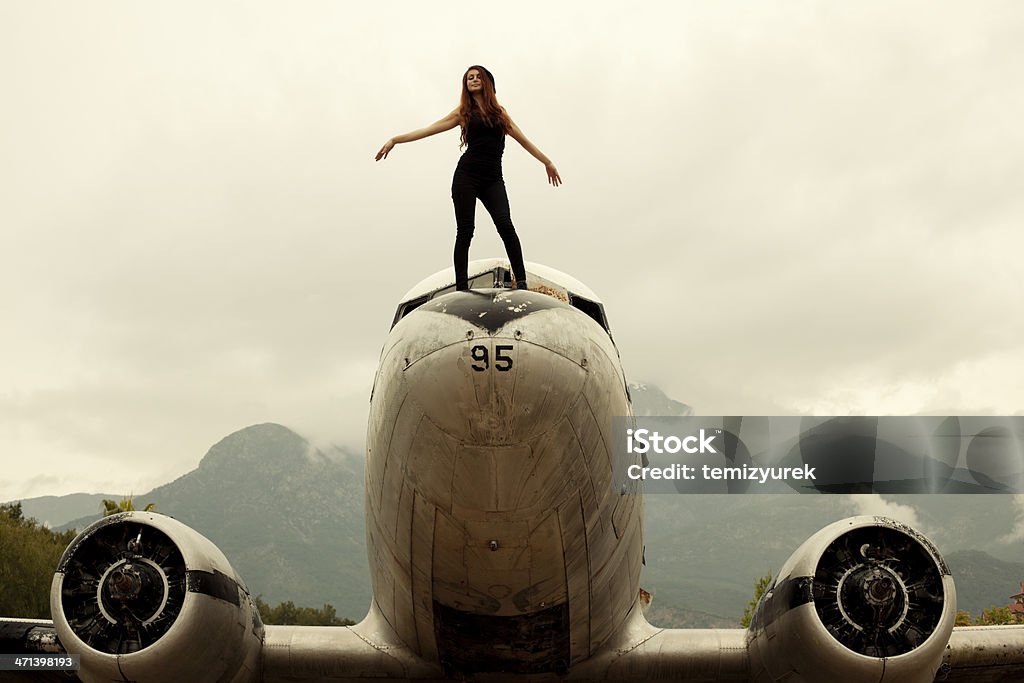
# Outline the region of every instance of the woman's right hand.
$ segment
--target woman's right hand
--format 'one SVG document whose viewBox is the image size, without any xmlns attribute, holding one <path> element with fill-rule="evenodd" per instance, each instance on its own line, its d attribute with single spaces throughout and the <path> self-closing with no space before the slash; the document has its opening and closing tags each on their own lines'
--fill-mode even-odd
<svg viewBox="0 0 1024 683">
<path fill-rule="evenodd" d="M 388 154 L 396 144 L 393 138 L 388 140 L 376 155 L 375 160 L 378 161 L 384 158 L 386 159 Z"/>
<path fill-rule="evenodd" d="M 549 162 L 545 165 L 549 184 L 557 188 L 562 182 L 559 174 L 554 164 Z"/>
</svg>

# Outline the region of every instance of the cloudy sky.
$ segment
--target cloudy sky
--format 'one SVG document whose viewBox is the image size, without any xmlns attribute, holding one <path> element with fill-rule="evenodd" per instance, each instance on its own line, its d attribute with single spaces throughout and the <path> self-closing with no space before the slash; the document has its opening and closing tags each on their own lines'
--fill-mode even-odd
<svg viewBox="0 0 1024 683">
<path fill-rule="evenodd" d="M 630 8 L 620 2 L 458 4 L 231 1 L 99 2 L 3 2 L 0 9 L 0 500 L 75 491 L 144 492 L 193 468 L 212 443 L 248 424 L 274 420 L 321 441 L 361 447 L 375 363 L 400 296 L 422 277 L 449 266 L 455 227 L 448 188 L 459 152 L 457 131 L 398 147 L 380 164 L 372 156 L 388 137 L 426 125 L 455 107 L 464 68 L 482 62 L 496 75 L 499 98 L 527 135 L 558 165 L 565 185 L 548 187 L 542 166 L 510 140 L 504 174 L 526 258 L 573 274 L 603 296 L 629 378 L 655 383 L 702 414 L 786 414 L 1019 413 L 1024 405 L 1024 268 L 1024 127 L 1024 5 L 1018 2 L 653 2 Z M 501 255 L 502 246 L 481 208 L 472 257 Z"/>
</svg>

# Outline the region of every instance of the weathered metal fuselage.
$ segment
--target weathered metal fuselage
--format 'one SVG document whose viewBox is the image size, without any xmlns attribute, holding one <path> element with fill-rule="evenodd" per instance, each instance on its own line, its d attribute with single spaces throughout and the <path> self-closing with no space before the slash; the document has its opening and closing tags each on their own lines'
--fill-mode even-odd
<svg viewBox="0 0 1024 683">
<path fill-rule="evenodd" d="M 562 671 L 594 653 L 622 624 L 637 599 L 642 550 L 640 494 L 612 490 L 611 417 L 630 414 L 630 403 L 617 351 L 607 331 L 585 313 L 554 297 L 535 292 L 493 289 L 447 293 L 432 299 L 397 322 L 385 343 L 371 400 L 366 478 L 367 534 L 375 609 L 413 652 L 450 670 L 523 672 Z"/>
</svg>

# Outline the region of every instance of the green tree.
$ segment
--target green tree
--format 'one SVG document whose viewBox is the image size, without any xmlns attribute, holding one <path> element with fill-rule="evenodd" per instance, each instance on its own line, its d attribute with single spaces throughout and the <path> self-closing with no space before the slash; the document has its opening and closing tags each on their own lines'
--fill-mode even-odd
<svg viewBox="0 0 1024 683">
<path fill-rule="evenodd" d="M 123 512 L 136 511 L 133 500 L 133 494 L 122 498 L 120 502 L 108 499 L 102 500 L 103 513 L 104 517 Z M 147 512 L 154 511 L 156 507 L 154 503 L 148 503 L 142 511 Z"/>
<path fill-rule="evenodd" d="M 959 610 L 956 614 L 954 626 L 968 626 L 972 625 L 972 621 L 971 616 L 969 612 L 963 610 Z"/>
<path fill-rule="evenodd" d="M 999 625 L 1014 624 L 1018 623 L 1008 607 L 999 607 L 993 606 L 983 611 L 981 615 L 974 620 L 974 625 Z"/>
<path fill-rule="evenodd" d="M 752 599 L 745 609 L 741 621 L 742 628 L 748 628 L 761 598 L 771 583 L 773 578 L 771 573 L 770 573 L 759 578 L 754 585 L 754 593 Z"/>
<path fill-rule="evenodd" d="M 24 517 L 20 503 L 0 505 L 0 614 L 25 618 L 50 618 L 49 596 L 52 579 L 62 553 L 75 536 L 75 531 L 58 533 L 52 531 L 33 519 Z"/>
<path fill-rule="evenodd" d="M 339 618 L 334 607 L 328 603 L 319 609 L 308 607 L 298 607 L 291 601 L 281 602 L 275 607 L 271 607 L 257 595 L 254 600 L 262 620 L 265 624 L 280 625 L 325 626 L 343 626 L 352 625 L 356 622 L 346 618 Z"/>
</svg>

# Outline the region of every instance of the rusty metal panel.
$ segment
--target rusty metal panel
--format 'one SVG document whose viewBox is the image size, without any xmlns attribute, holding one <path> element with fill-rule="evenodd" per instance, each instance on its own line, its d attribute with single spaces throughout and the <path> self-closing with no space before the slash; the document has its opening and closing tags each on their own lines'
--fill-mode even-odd
<svg viewBox="0 0 1024 683">
<path fill-rule="evenodd" d="M 410 545 L 410 563 L 413 570 L 418 571 L 428 576 L 432 575 L 433 569 L 435 519 L 435 506 L 416 491 L 414 493 Z"/>
<path fill-rule="evenodd" d="M 488 449 L 462 445 L 456 450 L 454 473 L 452 480 L 452 513 L 461 519 L 478 511 L 497 511 L 497 482 Z"/>
<path fill-rule="evenodd" d="M 514 435 L 518 441 L 525 441 L 536 437 L 549 427 L 552 422 L 567 412 L 582 390 L 588 373 L 570 359 L 551 353 L 546 349 L 527 342 L 525 337 L 517 346 L 519 376 L 516 386 L 520 388 L 515 394 Z"/>
<path fill-rule="evenodd" d="M 415 644 L 417 640 L 412 599 L 411 550 L 411 532 L 414 491 L 404 477 L 399 481 L 397 501 L 384 507 L 394 509 L 394 528 L 388 528 L 392 535 L 382 544 L 390 548 L 391 574 L 394 597 L 394 614 L 388 613 L 393 626 L 401 639 L 408 644 Z M 398 470 L 398 467 L 391 466 L 389 472 Z"/>
<path fill-rule="evenodd" d="M 642 510 L 642 493 L 636 492 L 630 492 L 625 494 L 616 494 L 612 517 L 613 528 L 616 536 L 620 538 L 632 527 L 632 520 L 639 515 L 638 508 Z"/>
<path fill-rule="evenodd" d="M 631 570 L 630 585 L 636 585 L 639 589 L 642 569 L 644 551 L 643 528 L 643 498 L 638 496 L 634 513 L 630 518 L 630 523 L 625 530 L 625 536 L 631 540 L 631 547 L 629 553 Z M 636 560 L 639 556 L 640 561 Z"/>
<path fill-rule="evenodd" d="M 393 534 L 393 552 L 396 558 L 402 566 L 409 567 L 411 560 L 411 549 L 412 517 L 414 490 L 407 480 L 403 478 L 399 487 L 399 494 L 395 505 L 396 513 L 396 524 Z"/>
<path fill-rule="evenodd" d="M 641 548 L 636 539 L 625 537 L 621 539 L 616 538 L 610 522 L 608 509 L 604 506 L 601 510 L 600 523 L 588 527 L 588 540 L 591 558 L 591 615 L 592 623 L 591 646 L 596 647 L 604 642 L 619 626 L 636 598 L 640 585 L 628 583 L 629 571 L 626 565 L 630 562 L 639 563 Z"/>
<path fill-rule="evenodd" d="M 576 435 L 568 419 L 564 418 L 557 423 L 555 427 L 530 443 L 535 457 L 535 464 L 528 480 L 524 485 L 520 510 L 540 511 L 556 507 L 569 498 L 575 499 L 577 488 L 584 483 L 589 486 L 589 476 L 585 466 L 586 460 L 580 448 Z"/>
<path fill-rule="evenodd" d="M 403 454 L 397 454 L 392 451 L 388 455 L 387 463 L 384 470 L 381 491 L 381 504 L 378 511 L 381 531 L 386 535 L 386 542 L 393 552 L 397 551 L 395 541 L 400 515 L 400 499 L 402 490 L 405 485 L 404 459 Z M 406 443 L 406 439 L 396 439 L 392 439 L 392 446 Z"/>
<path fill-rule="evenodd" d="M 391 555 L 386 545 L 382 543 L 372 545 L 368 550 L 371 557 L 371 567 L 375 568 L 372 574 L 373 582 L 373 599 L 379 606 L 382 616 L 390 623 L 393 618 L 395 600 L 392 573 Z"/>
<path fill-rule="evenodd" d="M 432 583 L 433 540 L 435 508 L 416 491 L 413 498 L 410 551 L 411 555 L 410 563 L 412 583 L 412 604 L 416 634 L 416 641 L 411 641 L 410 645 L 416 648 L 417 653 L 429 660 L 436 660 L 436 643 L 434 633 Z"/>
<path fill-rule="evenodd" d="M 594 488 L 594 480 L 591 476 L 591 472 L 588 467 L 584 467 L 579 476 L 580 492 L 580 500 L 583 505 L 584 520 L 589 528 L 598 520 L 597 511 L 598 494 Z"/>
<path fill-rule="evenodd" d="M 384 483 L 388 463 L 394 452 L 405 455 L 414 437 L 415 427 L 421 416 L 417 407 L 402 399 L 400 382 L 396 381 L 379 388 L 379 393 L 396 397 L 392 404 L 397 409 L 392 418 L 393 422 L 381 426 L 378 431 L 370 430 L 367 436 L 367 457 L 366 480 L 368 507 L 381 508 L 385 500 Z"/>
<path fill-rule="evenodd" d="M 412 577 L 408 572 L 408 562 L 401 563 L 396 560 L 392 582 L 394 598 L 394 621 L 392 625 L 403 643 L 414 645 L 417 641 L 417 635 L 414 610 L 412 602 Z"/>
<path fill-rule="evenodd" d="M 530 447 L 526 445 L 503 447 L 493 447 L 464 445 L 457 448 L 452 483 L 452 510 L 461 517 L 478 516 L 480 512 L 499 512 L 516 510 L 523 486 L 531 471 L 534 461 Z"/>
<path fill-rule="evenodd" d="M 413 402 L 407 400 L 402 402 L 401 408 L 395 419 L 394 432 L 390 440 L 388 450 L 382 454 L 385 460 L 379 483 L 381 490 L 384 504 L 395 499 L 386 497 L 384 489 L 384 480 L 395 473 L 388 475 L 387 469 L 397 466 L 397 474 L 404 475 L 404 468 L 410 452 L 415 446 L 419 423 L 423 418 L 422 408 Z M 392 489 L 396 494 L 398 489 Z"/>
<path fill-rule="evenodd" d="M 434 535 L 434 548 L 432 572 L 434 599 L 452 606 L 468 606 L 468 579 L 464 557 L 466 541 L 462 528 L 443 511 L 437 510 L 435 516 Z"/>
<path fill-rule="evenodd" d="M 590 632 L 590 640 L 589 647 L 592 652 L 605 643 L 611 635 L 614 628 L 619 625 L 613 621 L 609 592 L 613 588 L 608 585 L 607 574 L 603 578 L 591 577 Z"/>
<path fill-rule="evenodd" d="M 529 525 L 524 521 L 499 520 L 491 521 L 465 520 L 466 547 L 464 552 L 469 589 L 472 595 L 486 595 L 488 600 L 486 609 L 496 615 L 510 616 L 521 613 L 530 607 L 518 593 L 517 588 L 528 584 L 532 559 L 529 541 Z"/>
<path fill-rule="evenodd" d="M 405 397 L 405 392 L 401 381 L 402 359 L 383 353 L 374 384 L 374 395 L 370 405 L 367 434 L 367 481 L 379 485 L 385 460 Z M 376 496 L 379 491 L 372 490 Z"/>
<path fill-rule="evenodd" d="M 418 424 L 415 438 L 406 467 L 406 474 L 409 481 L 421 495 L 433 505 L 450 511 L 453 486 L 452 481 L 457 441 L 439 428 L 430 419 L 423 419 Z"/>
<path fill-rule="evenodd" d="M 611 584 L 616 587 L 610 596 L 611 609 L 616 631 L 622 623 L 636 600 L 635 596 L 639 595 L 639 585 L 631 582 L 631 565 L 636 564 L 635 557 L 631 552 L 634 544 L 631 539 L 623 542 L 620 546 L 622 553 L 615 559 L 612 573 Z"/>
<path fill-rule="evenodd" d="M 522 510 L 523 489 L 536 464 L 536 460 L 529 445 L 518 445 L 520 446 L 493 449 L 490 454 L 494 475 L 495 489 L 495 511 L 516 511 L 518 517 L 524 516 Z"/>
<path fill-rule="evenodd" d="M 588 527 L 594 522 L 590 519 L 591 504 L 594 509 L 602 507 L 611 493 L 611 480 L 612 476 L 610 460 L 605 451 L 598 424 L 585 398 L 581 398 L 574 408 L 571 418 L 580 443 L 580 448 L 586 456 L 586 472 L 593 501 L 587 500 Z"/>
<path fill-rule="evenodd" d="M 597 576 L 609 561 L 619 542 L 613 531 L 610 518 L 610 510 L 600 508 L 598 514 L 590 516 L 587 520 L 587 537 L 591 563 L 592 575 Z"/>
<path fill-rule="evenodd" d="M 557 603 L 567 602 L 568 598 L 564 560 L 565 556 L 557 512 L 552 512 L 530 531 L 531 562 L 529 595 L 525 596 L 529 608 L 542 609 Z"/>
<path fill-rule="evenodd" d="M 558 515 L 566 566 L 566 575 L 569 609 L 570 652 L 572 662 L 576 662 L 590 655 L 590 607 L 591 589 L 589 579 L 589 554 L 587 550 L 586 536 L 581 503 L 577 497 L 558 508 Z"/>
<path fill-rule="evenodd" d="M 390 416 L 391 422 L 376 429 L 371 427 L 368 431 L 367 440 L 367 454 L 365 478 L 366 492 L 369 501 L 375 508 L 380 506 L 384 473 L 394 425 L 397 420 L 402 401 L 398 400 L 392 403 L 394 410 L 394 415 Z M 380 393 L 389 393 L 387 387 Z M 371 407 L 371 420 L 375 412 Z"/>
<path fill-rule="evenodd" d="M 466 564 L 472 570 L 480 569 L 502 571 L 517 569 L 529 569 L 528 558 L 525 564 L 523 559 L 519 558 L 520 552 L 529 548 L 529 524 L 525 521 L 514 521 L 510 519 L 493 521 L 477 520 L 465 520 Z M 494 549 L 488 546 L 493 541 L 495 542 Z"/>
<path fill-rule="evenodd" d="M 595 456 L 601 452 L 601 434 L 589 404 L 584 394 L 573 404 L 568 415 L 579 440 L 580 447 L 587 459 L 588 470 L 592 471 L 603 464 L 599 460 L 595 460 Z"/>
<path fill-rule="evenodd" d="M 429 361 L 422 359 L 409 366 L 403 375 L 409 399 L 425 410 L 428 406 L 430 418 L 441 430 L 460 438 L 465 438 L 474 433 L 474 420 L 478 418 L 479 410 L 473 388 L 474 374 L 466 360 L 471 347 L 468 342 L 461 340 L 442 347 L 428 355 Z"/>
</svg>

